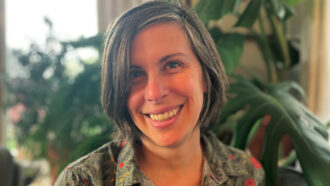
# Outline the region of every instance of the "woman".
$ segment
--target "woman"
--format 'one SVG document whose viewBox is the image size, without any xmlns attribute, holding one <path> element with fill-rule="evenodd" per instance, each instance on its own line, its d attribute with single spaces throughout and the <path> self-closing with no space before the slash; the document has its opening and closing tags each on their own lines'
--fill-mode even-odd
<svg viewBox="0 0 330 186">
<path fill-rule="evenodd" d="M 106 35 L 105 46 L 102 67 L 102 105 L 107 115 L 114 120 L 118 128 L 115 140 L 75 162 L 65 169 L 59 177 L 55 185 L 184 185 L 264 185 L 264 174 L 261 166 L 258 161 L 241 151 L 225 146 L 211 133 L 207 129 L 210 123 L 214 122 L 225 99 L 225 90 L 227 82 L 224 70 L 212 39 L 209 34 L 195 14 L 190 10 L 164 2 L 148 2 L 125 13 L 110 27 Z"/>
</svg>

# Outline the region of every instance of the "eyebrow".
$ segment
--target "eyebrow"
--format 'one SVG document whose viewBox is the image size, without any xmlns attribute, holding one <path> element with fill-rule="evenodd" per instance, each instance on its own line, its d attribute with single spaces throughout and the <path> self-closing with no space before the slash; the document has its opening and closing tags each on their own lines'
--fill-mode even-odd
<svg viewBox="0 0 330 186">
<path fill-rule="evenodd" d="M 141 69 L 141 67 L 137 65 L 130 65 L 129 68 L 130 70 Z"/>
<path fill-rule="evenodd" d="M 163 63 L 167 61 L 169 59 L 175 56 L 187 56 L 183 53 L 179 52 L 179 53 L 170 54 L 163 57 L 159 60 L 159 63 Z M 140 69 L 141 67 L 137 65 L 131 64 L 129 67 L 129 69 Z"/>
<path fill-rule="evenodd" d="M 176 53 L 168 55 L 165 56 L 160 59 L 159 62 L 162 63 L 175 56 L 187 56 L 183 53 L 179 52 L 180 53 Z"/>
</svg>

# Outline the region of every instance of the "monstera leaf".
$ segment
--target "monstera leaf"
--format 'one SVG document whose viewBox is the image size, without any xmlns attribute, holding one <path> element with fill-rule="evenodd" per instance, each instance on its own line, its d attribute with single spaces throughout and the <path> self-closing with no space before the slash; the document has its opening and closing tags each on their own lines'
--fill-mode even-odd
<svg viewBox="0 0 330 186">
<path fill-rule="evenodd" d="M 239 18 L 235 26 L 240 27 L 244 27 L 248 28 L 252 27 L 253 24 L 256 20 L 260 13 L 260 8 L 261 10 L 262 5 L 264 2 L 264 0 L 251 0 L 247 7 L 241 16 L 239 16 Z"/>
<path fill-rule="evenodd" d="M 208 22 L 212 20 L 217 20 L 221 19 L 224 15 L 229 14 L 236 14 L 236 9 L 241 0 L 209 0 L 203 1 L 205 0 L 200 0 L 194 8 L 196 12 L 199 16 L 203 23 L 207 25 Z M 251 0 L 246 8 L 243 12 L 238 18 L 238 20 L 235 26 L 239 27 L 243 27 L 250 28 L 256 20 L 260 13 L 260 10 L 264 1 L 265 0 Z M 276 6 L 277 8 L 277 4 L 275 4 Z"/>
<path fill-rule="evenodd" d="M 208 0 L 206 1 L 200 0 L 194 8 L 196 12 L 199 16 L 203 23 L 206 24 L 211 20 L 215 20 L 219 19 L 226 14 L 235 12 L 235 10 L 237 6 L 241 0 Z"/>
<path fill-rule="evenodd" d="M 238 148 L 245 149 L 247 145 L 247 139 L 250 132 L 256 122 L 266 115 L 271 116 L 271 121 L 267 126 L 263 146 L 263 152 L 261 156 L 261 161 L 266 173 L 266 179 L 267 185 L 280 185 L 277 170 L 278 151 L 281 138 L 284 134 L 288 134 L 296 151 L 298 159 L 302 167 L 303 173 L 306 180 L 309 185 L 317 186 L 321 186 L 329 184 L 330 162 L 330 146 L 328 142 L 328 134 L 325 126 L 295 98 L 290 93 L 291 90 L 302 93 L 302 91 L 297 84 L 287 82 L 276 84 L 271 84 L 256 86 L 246 79 L 239 77 L 235 77 L 236 82 L 230 84 L 230 92 L 234 97 L 227 102 L 224 107 L 220 116 L 219 122 L 223 122 L 228 117 L 240 110 L 245 109 L 245 111 L 239 119 L 234 134 L 232 145 Z"/>
</svg>

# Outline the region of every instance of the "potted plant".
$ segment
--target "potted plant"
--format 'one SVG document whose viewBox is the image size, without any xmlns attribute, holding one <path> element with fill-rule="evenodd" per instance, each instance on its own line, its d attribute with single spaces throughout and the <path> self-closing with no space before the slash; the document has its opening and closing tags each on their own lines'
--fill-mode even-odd
<svg viewBox="0 0 330 186">
<path fill-rule="evenodd" d="M 301 1 L 299 0 L 254 0 L 242 2 L 238 0 L 201 0 L 193 7 L 208 29 L 216 44 L 217 48 L 227 72 L 231 77 L 232 81 L 229 88 L 229 100 L 222 109 L 218 122 L 212 130 L 218 134 L 225 127 L 230 127 L 234 129 L 231 145 L 241 149 L 246 149 L 250 140 L 255 134 L 262 120 L 267 121 L 260 160 L 266 173 L 266 185 L 281 185 L 278 173 L 278 157 L 281 138 L 285 135 L 289 135 L 295 151 L 296 156 L 301 165 L 304 176 L 308 185 L 319 186 L 328 184 L 328 177 L 330 170 L 330 148 L 326 126 L 319 121 L 301 102 L 299 98 L 305 98 L 304 91 L 297 83 L 286 81 L 288 72 L 297 59 L 292 55 L 293 51 L 289 41 L 285 38 L 287 20 L 294 15 L 293 6 Z M 231 75 L 239 63 L 243 48 L 243 44 L 246 37 L 256 42 L 262 54 L 267 73 L 267 80 L 262 80 L 256 76 L 251 80 L 238 76 Z M 212 26 L 213 21 L 222 21 L 223 17 L 230 14 L 238 19 L 229 31 L 225 32 L 216 26 Z M 264 22 L 270 23 L 271 31 L 270 35 L 265 32 Z M 246 8 L 240 13 L 237 8 L 240 3 L 246 3 Z M 259 31 L 253 26 L 256 21 Z M 244 32 L 236 31 L 240 28 L 244 28 Z M 226 120 L 229 124 L 223 125 Z"/>
<path fill-rule="evenodd" d="M 44 46 L 32 42 L 30 49 L 26 51 L 19 50 L 13 51 L 26 75 L 12 78 L 7 77 L 7 106 L 10 107 L 17 105 L 22 105 L 21 114 L 15 123 L 15 135 L 18 145 L 26 149 L 31 156 L 32 159 L 45 158 L 49 161 L 51 168 L 51 175 L 54 180 L 62 169 L 71 162 L 97 148 L 110 140 L 110 136 L 113 126 L 102 110 L 99 100 L 100 90 L 100 63 L 98 58 L 91 62 L 80 61 L 83 69 L 78 75 L 72 77 L 67 74 L 65 64 L 70 62 L 65 59 L 66 55 L 79 49 L 87 47 L 94 48 L 100 53 L 103 40 L 101 34 L 88 38 L 82 38 L 75 41 L 60 41 L 53 33 L 51 20 L 45 19 L 50 29 Z"/>
</svg>

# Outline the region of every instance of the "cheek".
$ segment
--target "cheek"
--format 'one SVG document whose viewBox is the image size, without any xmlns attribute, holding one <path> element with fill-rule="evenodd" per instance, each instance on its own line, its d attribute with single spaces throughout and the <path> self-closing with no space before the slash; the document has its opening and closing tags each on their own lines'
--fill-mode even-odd
<svg viewBox="0 0 330 186">
<path fill-rule="evenodd" d="M 199 106 L 203 104 L 204 94 L 206 88 L 205 84 L 202 79 L 203 78 L 191 78 L 191 76 L 187 78 L 186 78 L 182 81 L 180 86 L 178 86 L 182 93 L 183 94 L 192 99 L 194 104 L 197 108 L 195 109 L 199 109 Z"/>
</svg>

